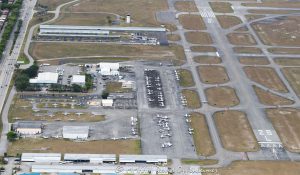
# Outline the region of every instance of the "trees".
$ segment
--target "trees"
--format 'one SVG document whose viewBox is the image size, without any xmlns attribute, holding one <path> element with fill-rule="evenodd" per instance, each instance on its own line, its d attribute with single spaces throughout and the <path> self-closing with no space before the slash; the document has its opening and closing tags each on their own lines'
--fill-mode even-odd
<svg viewBox="0 0 300 175">
<path fill-rule="evenodd" d="M 10 142 L 14 141 L 17 137 L 17 134 L 15 132 L 11 131 L 7 133 L 7 138 Z"/>
<path fill-rule="evenodd" d="M 86 78 L 85 79 L 85 87 L 87 91 L 91 88 L 92 88 L 93 84 L 93 79 L 91 75 L 92 74 L 85 74 Z"/>
<path fill-rule="evenodd" d="M 101 96 L 103 100 L 104 99 L 108 99 L 107 98 L 109 95 L 110 94 L 106 91 L 103 91 Z"/>
<path fill-rule="evenodd" d="M 76 84 L 72 84 L 72 91 L 75 92 L 82 92 L 82 87 L 81 86 Z"/>
<path fill-rule="evenodd" d="M 17 76 L 15 83 L 15 84 L 17 91 L 22 91 L 26 90 L 26 89 L 29 85 L 29 79 L 28 75 L 24 74 L 21 73 L 21 74 Z"/>
<path fill-rule="evenodd" d="M 22 74 L 26 74 L 29 78 L 32 78 L 37 76 L 39 67 L 38 66 L 35 62 L 33 65 L 26 69 L 22 71 Z"/>
</svg>

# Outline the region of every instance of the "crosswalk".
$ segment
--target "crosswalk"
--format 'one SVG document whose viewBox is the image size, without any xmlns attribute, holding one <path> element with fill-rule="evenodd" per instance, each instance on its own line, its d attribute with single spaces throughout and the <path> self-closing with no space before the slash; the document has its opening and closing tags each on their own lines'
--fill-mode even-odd
<svg viewBox="0 0 300 175">
<path fill-rule="evenodd" d="M 212 10 L 204 8 L 202 9 L 200 9 L 200 13 L 201 17 L 206 19 L 208 23 L 213 23 L 213 18 L 216 18 L 215 14 L 212 12 Z"/>
</svg>

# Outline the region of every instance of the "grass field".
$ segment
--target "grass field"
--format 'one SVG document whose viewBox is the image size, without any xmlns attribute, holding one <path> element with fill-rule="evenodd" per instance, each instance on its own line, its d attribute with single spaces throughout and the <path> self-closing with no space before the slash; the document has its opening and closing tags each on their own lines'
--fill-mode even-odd
<svg viewBox="0 0 300 175">
<path fill-rule="evenodd" d="M 222 142 L 224 148 L 231 151 L 240 152 L 246 152 L 257 151 L 259 150 L 259 146 L 256 139 L 245 113 L 239 111 L 235 111 L 229 110 L 228 111 L 216 112 L 214 115 L 214 120 Z"/>
<path fill-rule="evenodd" d="M 290 54 L 299 55 L 300 53 L 300 49 L 296 48 L 281 48 L 278 47 L 274 48 L 270 48 L 266 49 L 268 50 L 268 52 L 275 54 Z"/>
<path fill-rule="evenodd" d="M 213 169 L 215 171 L 211 173 L 201 173 L 204 175 L 298 175 L 300 170 L 300 162 L 284 161 L 234 161 L 236 162 L 232 162 L 229 166 L 223 168 Z"/>
<path fill-rule="evenodd" d="M 248 21 L 251 21 L 265 17 L 267 16 L 263 15 L 260 15 L 252 14 L 248 14 L 250 15 L 245 15 L 245 16 Z"/>
<path fill-rule="evenodd" d="M 201 159 L 203 160 L 195 159 L 181 159 L 181 161 L 183 164 L 192 165 L 198 165 L 202 166 L 207 165 L 213 165 L 218 163 L 218 160 L 214 159 Z"/>
<path fill-rule="evenodd" d="M 168 10 L 168 5 L 166 0 L 116 0 L 112 3 L 111 1 L 105 0 L 86 0 L 79 3 L 80 4 L 76 4 L 65 9 L 65 11 L 72 12 L 90 12 L 88 13 L 97 12 L 108 12 L 117 14 L 124 17 L 128 14 L 131 14 L 132 24 L 130 25 L 139 26 L 156 26 L 160 25 L 156 19 L 155 13 L 159 11 L 164 11 Z"/>
<path fill-rule="evenodd" d="M 121 93 L 126 92 L 130 92 L 133 90 L 130 88 L 122 88 L 122 83 L 120 82 L 110 82 L 106 83 L 106 91 L 110 93 L 118 93 L 116 92 Z"/>
<path fill-rule="evenodd" d="M 215 47 L 211 46 L 191 46 L 191 48 L 190 48 L 192 52 L 216 52 L 217 50 Z"/>
<path fill-rule="evenodd" d="M 230 43 L 234 45 L 250 46 L 255 45 L 257 44 L 255 40 L 251 34 L 245 33 L 231 33 L 227 35 L 227 37 Z"/>
<path fill-rule="evenodd" d="M 193 137 L 196 150 L 198 155 L 206 156 L 210 156 L 215 154 L 215 149 L 212 141 L 207 123 L 204 115 L 199 113 L 194 112 L 194 113 L 189 114 L 191 115 L 191 126 L 194 130 L 194 134 Z"/>
<path fill-rule="evenodd" d="M 190 71 L 186 69 L 177 69 L 177 70 L 179 77 L 179 82 L 180 86 L 186 87 L 190 87 L 195 85 L 195 84 L 191 71 Z"/>
<path fill-rule="evenodd" d="M 183 28 L 190 30 L 205 30 L 206 28 L 205 24 L 201 16 L 199 15 L 180 15 L 179 18 L 179 22 L 182 24 Z"/>
<path fill-rule="evenodd" d="M 286 14 L 295 13 L 299 13 L 300 11 L 298 10 L 276 10 L 260 9 L 250 9 L 246 11 L 252 14 L 256 14 L 260 15 L 261 14 L 265 15 L 272 14 Z"/>
<path fill-rule="evenodd" d="M 293 101 L 282 97 L 272 93 L 264 90 L 255 86 L 253 87 L 254 89 L 256 94 L 259 99 L 260 103 L 264 104 L 265 105 L 290 105 L 294 103 Z"/>
<path fill-rule="evenodd" d="M 259 48 L 253 47 L 234 47 L 233 49 L 235 53 L 244 53 L 257 54 L 261 54 L 262 52 L 263 51 Z"/>
<path fill-rule="evenodd" d="M 175 34 L 168 34 L 167 37 L 168 40 L 171 41 L 180 41 L 181 39 L 179 35 Z"/>
<path fill-rule="evenodd" d="M 293 67 L 289 68 L 282 68 L 282 71 L 284 74 L 289 83 L 290 84 L 297 95 L 300 96 L 300 68 L 296 67 Z"/>
<path fill-rule="evenodd" d="M 275 0 L 261 3 L 242 3 L 243 6 L 254 7 L 269 7 L 286 8 L 300 8 L 300 2 L 293 1 L 295 2 L 281 1 L 282 2 L 274 1 Z"/>
<path fill-rule="evenodd" d="M 248 27 L 247 26 L 243 26 L 234 30 L 236 32 L 244 32 L 249 31 Z"/>
<path fill-rule="evenodd" d="M 213 43 L 212 38 L 211 38 L 209 33 L 205 32 L 196 32 L 192 31 L 194 32 L 186 32 L 185 35 L 186 40 L 190 43 L 195 44 L 209 45 Z"/>
<path fill-rule="evenodd" d="M 266 113 L 267 113 L 268 117 L 271 121 L 283 144 L 286 149 L 292 152 L 300 152 L 300 111 L 299 109 L 285 108 L 279 108 L 277 109 L 267 109 Z"/>
<path fill-rule="evenodd" d="M 196 109 L 201 107 L 201 104 L 200 99 L 198 94 L 195 90 L 191 90 L 183 89 L 185 90 L 181 90 L 183 91 L 181 92 L 184 97 L 186 98 L 187 102 L 187 107 L 191 109 Z"/>
<path fill-rule="evenodd" d="M 192 59 L 196 62 L 202 64 L 218 64 L 222 62 L 222 59 L 220 57 L 214 56 L 196 56 Z"/>
<path fill-rule="evenodd" d="M 29 138 L 18 140 L 9 144 L 8 155 L 16 155 L 17 153 L 30 152 L 36 152 L 51 153 L 55 152 L 62 153 L 81 153 L 102 154 L 141 154 L 140 145 L 140 140 L 105 140 L 97 141 L 79 142 L 75 142 L 67 140 L 61 139 L 43 139 L 35 138 L 33 139 Z"/>
<path fill-rule="evenodd" d="M 269 67 L 252 67 L 248 66 L 250 67 L 245 67 L 244 70 L 247 75 L 247 77 L 251 80 L 260 84 L 266 87 L 279 92 L 288 92 L 288 91 L 286 87 L 274 69 Z"/>
<path fill-rule="evenodd" d="M 233 13 L 233 9 L 231 7 L 231 3 L 227 2 L 209 2 L 210 5 L 213 11 L 217 13 Z"/>
<path fill-rule="evenodd" d="M 230 87 L 224 86 L 220 86 L 222 87 L 214 87 L 206 89 L 205 88 L 205 93 L 207 97 L 208 103 L 209 105 L 217 107 L 230 107 L 235 106 L 239 104 L 239 99 L 236 94 L 234 89 Z"/>
<path fill-rule="evenodd" d="M 220 24 L 222 28 L 227 29 L 242 23 L 241 19 L 239 17 L 228 15 L 216 15 L 217 19 Z"/>
<path fill-rule="evenodd" d="M 81 58 L 79 57 L 96 56 L 103 57 L 114 58 L 118 60 L 118 57 L 125 57 L 134 60 L 150 59 L 151 60 L 171 60 L 177 64 L 183 64 L 186 60 L 184 52 L 182 46 L 176 45 L 171 44 L 170 46 L 157 46 L 135 45 L 117 45 L 90 43 L 40 43 L 36 42 L 31 44 L 30 53 L 36 60 L 41 61 L 47 59 L 53 58 L 76 57 Z"/>
<path fill-rule="evenodd" d="M 174 5 L 176 10 L 178 11 L 185 12 L 198 12 L 198 8 L 197 8 L 195 3 L 193 2 L 195 1 L 176 1 Z"/>
<path fill-rule="evenodd" d="M 275 63 L 283 66 L 300 66 L 300 57 L 296 58 L 298 57 L 295 58 L 291 57 L 290 58 L 286 57 L 278 57 L 274 58 Z"/>
<path fill-rule="evenodd" d="M 239 61 L 241 64 L 250 65 L 266 65 L 270 64 L 270 63 L 267 58 L 268 57 L 257 57 L 253 56 L 253 57 L 248 56 L 248 57 L 246 56 L 244 57 L 239 57 Z"/>
<path fill-rule="evenodd" d="M 198 71 L 200 78 L 203 83 L 212 84 L 221 84 L 225 83 L 229 81 L 229 77 L 228 76 L 225 68 L 221 66 L 211 65 L 213 66 L 198 66 Z"/>
<path fill-rule="evenodd" d="M 38 0 L 37 3 L 38 4 L 43 6 L 47 6 L 48 10 L 55 10 L 57 6 L 60 6 L 58 5 L 63 4 L 71 1 L 73 0 Z"/>
</svg>

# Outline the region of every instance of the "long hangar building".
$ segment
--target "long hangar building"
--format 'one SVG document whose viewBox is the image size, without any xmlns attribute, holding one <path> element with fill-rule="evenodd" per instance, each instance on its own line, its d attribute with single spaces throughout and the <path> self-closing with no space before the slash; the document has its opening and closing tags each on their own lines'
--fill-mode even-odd
<svg viewBox="0 0 300 175">
<path fill-rule="evenodd" d="M 40 25 L 39 34 L 37 35 L 41 38 L 54 37 L 69 37 L 88 38 L 92 38 L 116 40 L 116 41 L 126 34 L 131 36 L 133 39 L 142 41 L 146 39 L 147 40 L 156 39 L 160 45 L 169 45 L 166 36 L 166 28 L 162 27 L 127 27 L 105 26 L 84 26 L 62 25 Z"/>
</svg>

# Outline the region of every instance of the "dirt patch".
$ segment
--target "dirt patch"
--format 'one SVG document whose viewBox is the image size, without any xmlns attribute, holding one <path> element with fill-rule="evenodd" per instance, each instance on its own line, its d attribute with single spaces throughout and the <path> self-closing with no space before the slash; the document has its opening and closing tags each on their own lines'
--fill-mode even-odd
<svg viewBox="0 0 300 175">
<path fill-rule="evenodd" d="M 241 19 L 239 17 L 228 15 L 217 15 L 216 17 L 222 28 L 227 29 L 242 23 Z"/>
<path fill-rule="evenodd" d="M 179 21 L 182 25 L 184 29 L 193 30 L 206 30 L 206 27 L 204 22 L 201 16 L 199 15 L 180 15 L 179 17 Z"/>
<path fill-rule="evenodd" d="M 198 155 L 205 156 L 210 156 L 215 154 L 215 150 L 210 134 L 208 126 L 206 120 L 205 116 L 203 114 L 197 113 L 195 113 L 197 112 L 189 114 L 191 115 L 191 126 L 194 130 L 194 132 L 193 137 L 196 150 Z"/>
<path fill-rule="evenodd" d="M 287 80 L 288 80 L 289 84 L 290 84 L 297 95 L 300 96 L 300 68 L 298 67 L 292 67 L 290 68 L 283 68 L 282 71 Z"/>
<path fill-rule="evenodd" d="M 225 2 L 209 2 L 210 5 L 213 11 L 217 13 L 232 13 L 234 12 L 231 6 L 231 3 Z"/>
<path fill-rule="evenodd" d="M 266 15 L 262 15 L 248 14 L 250 15 L 245 15 L 245 16 L 248 21 L 252 21 L 258 19 L 260 19 L 266 17 Z"/>
<path fill-rule="evenodd" d="M 202 64 L 218 64 L 222 62 L 222 59 L 220 57 L 214 56 L 196 56 L 192 59 L 196 62 Z"/>
<path fill-rule="evenodd" d="M 217 112 L 213 115 L 216 126 L 224 148 L 231 151 L 240 152 L 258 151 L 259 147 L 259 146 L 253 132 L 245 113 L 239 111 L 235 111 L 229 110 L 227 111 Z"/>
<path fill-rule="evenodd" d="M 224 86 L 220 87 L 214 87 L 206 89 L 205 88 L 205 93 L 207 97 L 208 103 L 209 105 L 222 108 L 225 107 L 230 107 L 235 106 L 239 104 L 239 100 L 236 94 L 234 89 L 230 87 Z"/>
<path fill-rule="evenodd" d="M 299 109 L 287 108 L 280 108 L 278 109 L 267 109 L 267 114 L 271 121 L 283 144 L 285 148 L 292 152 L 300 152 L 300 111 Z"/>
<path fill-rule="evenodd" d="M 194 32 L 187 32 L 185 33 L 185 37 L 187 41 L 193 44 L 197 44 L 208 45 L 213 43 L 212 39 L 209 34 L 210 33 L 202 32 L 196 32 L 192 31 Z"/>
<path fill-rule="evenodd" d="M 245 46 L 255 45 L 257 44 L 255 40 L 251 34 L 245 33 L 231 33 L 227 35 L 227 37 L 230 43 L 234 45 L 247 45 Z"/>
<path fill-rule="evenodd" d="M 210 169 L 214 171 L 213 173 L 203 173 L 203 175 L 298 175 L 300 170 L 300 162 L 284 161 L 235 161 L 227 167 L 215 169 Z"/>
<path fill-rule="evenodd" d="M 37 6 L 38 5 L 46 6 L 47 7 L 49 11 L 54 10 L 61 4 L 63 4 L 71 1 L 73 0 L 38 0 L 37 2 Z"/>
<path fill-rule="evenodd" d="M 191 48 L 190 48 L 192 52 L 216 52 L 217 50 L 215 47 L 211 46 L 191 46 Z"/>
<path fill-rule="evenodd" d="M 198 93 L 194 90 L 189 90 L 186 89 L 182 90 L 182 95 L 186 98 L 187 102 L 187 107 L 191 109 L 196 109 L 201 107 L 201 104 L 200 99 Z"/>
<path fill-rule="evenodd" d="M 198 71 L 200 78 L 203 83 L 210 84 L 221 84 L 225 83 L 229 81 L 229 77 L 228 76 L 225 68 L 221 66 L 211 65 L 213 66 L 198 66 Z"/>
<path fill-rule="evenodd" d="M 266 65 L 270 64 L 270 63 L 267 58 L 268 57 L 258 57 L 252 56 L 254 57 L 246 56 L 244 57 L 239 57 L 239 61 L 241 64 L 250 65 Z"/>
<path fill-rule="evenodd" d="M 264 90 L 255 86 L 253 87 L 254 89 L 256 94 L 259 99 L 260 103 L 264 104 L 265 105 L 290 105 L 294 103 L 294 101 L 287 99 L 272 93 Z"/>
<path fill-rule="evenodd" d="M 122 88 L 122 83 L 120 82 L 109 82 L 107 83 L 106 84 L 106 91 L 109 93 L 123 93 L 130 92 L 133 90 L 130 88 Z"/>
<path fill-rule="evenodd" d="M 190 87 L 195 85 L 191 71 L 190 71 L 186 69 L 179 69 L 177 70 L 179 77 L 179 82 L 180 86 L 186 87 Z"/>
<path fill-rule="evenodd" d="M 300 49 L 296 48 L 280 48 L 276 47 L 278 48 L 270 48 L 266 49 L 268 50 L 268 52 L 275 54 L 290 54 L 299 55 L 300 53 Z"/>
<path fill-rule="evenodd" d="M 300 46 L 300 33 L 299 28 L 300 18 L 295 16 L 293 17 L 276 18 L 275 17 L 274 22 L 267 22 L 267 20 L 264 20 L 259 22 L 255 22 L 252 26 L 255 30 L 262 42 L 267 45 L 280 46 Z"/>
<path fill-rule="evenodd" d="M 259 48 L 253 47 L 234 47 L 233 49 L 235 53 L 244 53 L 257 54 L 261 54 L 262 52 L 263 51 Z"/>
<path fill-rule="evenodd" d="M 277 74 L 273 68 L 265 67 L 251 67 L 249 66 L 244 68 L 245 73 L 246 73 L 248 78 L 253 81 L 258 83 L 266 87 L 279 92 L 288 92 L 288 91 L 284 84 Z"/>
<path fill-rule="evenodd" d="M 176 1 L 174 5 L 176 10 L 178 11 L 185 12 L 198 12 L 198 8 L 197 8 L 195 3 L 193 2 L 195 1 Z"/>
<path fill-rule="evenodd" d="M 181 39 L 179 35 L 175 34 L 168 34 L 167 37 L 168 40 L 171 41 L 180 41 Z"/>
<path fill-rule="evenodd" d="M 283 66 L 300 66 L 300 57 L 289 57 L 291 58 L 287 57 L 277 57 L 275 58 L 274 59 L 275 63 Z"/>
<path fill-rule="evenodd" d="M 102 154 L 141 154 L 140 145 L 140 140 L 115 140 L 117 141 L 109 140 L 94 141 L 82 142 L 75 142 L 67 140 L 61 139 L 47 139 L 33 138 L 35 139 L 25 138 L 27 139 L 23 139 L 10 143 L 8 151 L 8 155 L 14 155 L 14 157 L 17 153 L 30 152 L 34 152 L 51 153 L 55 152 L 64 153 L 81 153 Z"/>
</svg>

